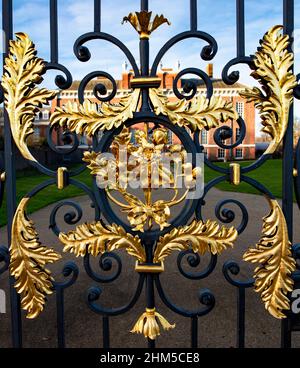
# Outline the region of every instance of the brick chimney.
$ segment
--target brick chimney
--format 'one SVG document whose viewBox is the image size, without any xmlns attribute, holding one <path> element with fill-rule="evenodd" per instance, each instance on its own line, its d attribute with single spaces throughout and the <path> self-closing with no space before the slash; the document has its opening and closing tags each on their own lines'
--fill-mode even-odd
<svg viewBox="0 0 300 368">
<path fill-rule="evenodd" d="M 209 78 L 213 78 L 213 64 L 211 63 L 209 63 L 206 68 L 206 72 Z"/>
</svg>

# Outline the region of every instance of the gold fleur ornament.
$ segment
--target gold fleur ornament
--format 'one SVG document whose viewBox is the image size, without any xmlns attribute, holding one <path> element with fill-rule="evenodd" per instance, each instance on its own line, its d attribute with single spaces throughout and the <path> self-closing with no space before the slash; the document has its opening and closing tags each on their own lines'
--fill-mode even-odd
<svg viewBox="0 0 300 368">
<path fill-rule="evenodd" d="M 142 12 L 133 12 L 131 13 L 127 16 L 123 18 L 123 20 L 122 24 L 125 22 L 129 22 L 132 26 L 139 34 L 141 39 L 149 39 L 150 34 L 159 27 L 163 24 L 166 23 L 169 25 L 171 25 L 167 18 L 166 18 L 162 15 L 158 16 L 156 14 L 152 22 L 151 20 L 152 12 L 144 11 L 140 11 Z"/>
<path fill-rule="evenodd" d="M 162 315 L 157 312 L 155 308 L 146 308 L 146 310 L 140 317 L 131 331 L 133 333 L 143 334 L 145 338 L 150 338 L 148 339 L 155 340 L 160 334 L 160 328 L 158 322 L 159 321 L 162 326 L 164 330 L 174 329 L 177 326 L 174 324 L 170 324 Z"/>
</svg>

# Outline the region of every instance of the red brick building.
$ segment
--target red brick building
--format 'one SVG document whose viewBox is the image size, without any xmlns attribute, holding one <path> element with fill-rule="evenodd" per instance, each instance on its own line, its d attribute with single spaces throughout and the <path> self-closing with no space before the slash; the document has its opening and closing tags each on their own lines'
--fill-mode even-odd
<svg viewBox="0 0 300 368">
<path fill-rule="evenodd" d="M 238 93 L 247 87 L 239 83 L 229 86 L 220 79 L 213 78 L 213 65 L 209 64 L 207 71 L 213 82 L 214 95 L 221 96 L 226 100 L 231 100 L 235 109 L 244 120 L 246 124 L 247 128 L 246 136 L 242 144 L 233 150 L 225 150 L 217 146 L 213 138 L 214 132 L 214 128 L 208 131 L 204 130 L 201 133 L 201 144 L 205 147 L 205 152 L 210 160 L 228 160 L 255 159 L 255 108 L 253 103 L 247 103 Z M 173 69 L 161 67 L 158 72 L 158 76 L 161 80 L 161 85 L 160 87 L 168 98 L 175 101 L 176 97 L 173 92 L 173 82 L 177 74 Z M 117 85 L 117 92 L 115 97 L 112 102 L 118 102 L 119 99 L 130 91 L 130 81 L 133 77 L 132 71 L 127 69 L 127 65 L 125 64 L 122 75 L 122 79 L 116 81 Z M 69 89 L 65 90 L 60 93 L 60 107 L 69 101 L 75 102 L 78 98 L 78 90 L 79 82 L 75 81 Z M 229 121 L 224 124 L 232 127 L 233 131 L 234 137 L 225 141 L 226 144 L 230 144 L 232 139 L 234 143 L 241 132 L 236 121 Z M 99 79 L 90 82 L 87 87 L 85 93 L 85 98 L 93 101 L 97 101 L 93 94 L 93 89 L 95 85 L 99 83 Z M 192 79 L 197 85 L 197 95 L 206 95 L 206 87 L 200 79 Z M 107 89 L 107 94 L 109 94 L 112 88 L 111 82 L 106 79 L 101 79 L 101 83 L 105 85 Z M 170 141 L 178 144 L 178 138 L 170 134 Z M 42 134 L 43 126 L 43 121 L 38 121 L 36 126 L 39 126 Z M 51 106 L 51 114 L 58 103 L 56 99 Z M 84 136 L 81 144 L 86 145 L 89 143 Z M 182 86 L 185 81 L 181 81 Z M 43 111 L 40 117 L 43 117 Z"/>
</svg>

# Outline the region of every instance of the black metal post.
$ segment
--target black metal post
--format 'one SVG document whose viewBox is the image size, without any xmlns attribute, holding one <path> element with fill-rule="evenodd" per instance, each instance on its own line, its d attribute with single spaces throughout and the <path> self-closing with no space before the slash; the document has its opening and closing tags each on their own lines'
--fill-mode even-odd
<svg viewBox="0 0 300 368">
<path fill-rule="evenodd" d="M 103 348 L 105 349 L 109 349 L 110 347 L 109 330 L 109 318 L 106 314 L 102 319 L 103 323 Z"/>
<path fill-rule="evenodd" d="M 152 309 L 155 308 L 154 284 L 154 281 L 153 274 L 147 272 L 146 277 L 146 304 L 148 309 Z M 146 256 L 147 262 L 148 263 L 153 263 L 153 252 L 154 242 L 152 241 L 148 241 L 150 242 L 145 241 Z M 151 348 L 155 348 L 155 341 L 151 339 L 148 339 L 148 347 Z"/>
<path fill-rule="evenodd" d="M 64 313 L 64 291 L 62 287 L 57 287 L 56 290 L 56 296 L 57 316 L 57 334 L 58 348 L 65 348 L 65 334 Z"/>
<path fill-rule="evenodd" d="M 101 30 L 101 0 L 94 0 L 94 32 L 100 32 Z"/>
<path fill-rule="evenodd" d="M 294 109 L 292 104 L 290 109 L 289 120 L 287 130 L 283 142 L 282 180 L 282 207 L 287 223 L 289 238 L 292 243 L 293 239 L 293 131 Z M 294 14 L 294 0 L 283 0 L 283 17 L 284 33 L 290 36 L 290 41 L 289 51 L 293 53 Z M 289 327 L 289 320 L 285 319 L 282 323 L 281 336 L 281 347 L 291 347 L 291 331 Z M 291 71 L 294 71 L 293 66 Z"/>
<path fill-rule="evenodd" d="M 245 56 L 245 21 L 244 4 L 244 0 L 237 0 L 236 3 L 236 13 L 237 33 L 236 37 L 237 47 L 237 57 L 241 57 Z"/>
<path fill-rule="evenodd" d="M 145 77 L 149 76 L 149 40 L 144 38 L 140 40 L 140 54 L 141 76 Z M 148 88 L 142 88 L 142 102 L 141 111 L 150 111 L 149 100 L 149 93 Z M 148 11 L 148 0 L 141 0 L 141 11 Z"/>
<path fill-rule="evenodd" d="M 9 119 L 7 112 L 4 107 L 4 119 L 5 141 L 5 161 L 6 183 L 7 214 L 7 229 L 8 245 L 11 241 L 11 232 L 13 219 L 16 207 L 16 183 L 15 160 L 15 155 L 16 149 L 12 137 Z M 10 290 L 12 334 L 12 344 L 14 348 L 20 348 L 22 345 L 22 325 L 21 318 L 20 299 L 14 287 L 14 278 L 10 276 L 9 280 L 10 286 Z M 2 1 L 2 10 L 3 28 L 5 35 L 5 43 L 4 62 L 9 50 L 9 42 L 13 37 L 13 0 Z"/>
<path fill-rule="evenodd" d="M 57 4 L 57 0 L 50 0 L 50 35 L 51 55 L 51 63 L 58 63 L 58 23 Z"/>
<path fill-rule="evenodd" d="M 245 346 L 245 287 L 241 286 L 238 288 L 237 307 L 238 314 L 237 317 L 237 328 L 238 332 L 237 337 L 237 347 L 240 348 L 244 348 Z"/>
<path fill-rule="evenodd" d="M 191 316 L 191 348 L 198 348 L 198 318 L 197 316 L 193 316 L 192 318 Z"/>
<path fill-rule="evenodd" d="M 190 0 L 190 25 L 191 31 L 197 31 L 197 0 Z"/>
</svg>

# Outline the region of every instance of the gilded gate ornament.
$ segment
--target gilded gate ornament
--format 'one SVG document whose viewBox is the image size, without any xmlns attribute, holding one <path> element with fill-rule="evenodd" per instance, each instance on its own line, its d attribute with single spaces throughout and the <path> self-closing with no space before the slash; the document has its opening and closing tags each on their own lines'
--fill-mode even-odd
<svg viewBox="0 0 300 368">
<path fill-rule="evenodd" d="M 169 25 L 172 24 L 162 15 L 158 16 L 157 14 L 151 22 L 152 12 L 142 11 L 140 12 L 134 12 L 123 18 L 123 23 L 125 22 L 129 22 L 132 26 L 139 34 L 141 39 L 147 39 L 149 38 L 151 33 L 163 24 L 166 23 Z"/>
<path fill-rule="evenodd" d="M 261 294 L 262 301 L 265 303 L 265 307 L 273 317 L 281 319 L 286 317 L 282 310 L 290 310 L 290 302 L 287 294 L 293 290 L 293 280 L 290 275 L 296 270 L 296 262 L 292 255 L 285 217 L 277 201 L 273 199 L 268 199 L 271 209 L 269 214 L 263 218 L 263 223 L 262 236 L 254 249 L 249 249 L 243 256 L 244 260 L 252 263 L 259 264 L 254 272 L 255 284 L 255 291 Z"/>
<path fill-rule="evenodd" d="M 264 154 L 272 154 L 277 150 L 283 139 L 287 128 L 290 108 L 293 100 L 293 90 L 297 84 L 296 78 L 293 74 L 291 70 L 293 63 L 293 53 L 288 51 L 289 41 L 289 37 L 280 33 L 283 27 L 278 25 L 271 28 L 264 36 L 260 46 L 254 57 L 254 70 L 251 75 L 255 79 L 261 84 L 262 88 L 254 87 L 241 92 L 241 96 L 246 98 L 248 102 L 253 102 L 258 110 L 261 118 L 263 127 L 262 131 L 268 134 L 272 137 L 272 141 Z"/>
<path fill-rule="evenodd" d="M 251 75 L 262 85 L 262 90 L 256 87 L 248 89 L 241 93 L 249 102 L 253 102 L 259 111 L 262 121 L 263 131 L 272 137 L 272 141 L 264 154 L 272 154 L 277 150 L 285 135 L 288 124 L 290 108 L 293 100 L 293 90 L 297 83 L 296 79 L 291 70 L 293 63 L 293 53 L 288 51 L 289 37 L 280 33 L 283 27 L 278 25 L 271 28 L 264 36 L 260 46 L 254 58 L 254 70 Z M 262 237 L 255 249 L 251 249 L 245 253 L 244 260 L 260 265 L 254 270 L 255 286 L 255 291 L 261 294 L 261 298 L 270 314 L 279 319 L 287 317 L 282 311 L 290 309 L 289 300 L 287 293 L 293 290 L 293 281 L 290 274 L 296 269 L 295 261 L 292 256 L 285 217 L 277 201 L 269 199 L 271 210 L 270 214 L 263 219 Z"/>
<path fill-rule="evenodd" d="M 105 184 L 106 193 L 109 199 L 120 207 L 121 211 L 127 214 L 127 218 L 134 231 L 139 231 L 144 232 L 145 228 L 151 229 L 154 223 L 158 224 L 161 230 L 171 225 L 168 222 L 171 215 L 171 208 L 185 200 L 190 189 L 186 189 L 181 195 L 176 185 L 177 179 L 185 174 L 186 183 L 191 186 L 200 174 L 200 168 L 195 168 L 188 173 L 184 173 L 182 169 L 173 171 L 162 164 L 161 159 L 162 155 L 173 151 L 175 145 L 167 145 L 167 131 L 162 128 L 155 130 L 150 140 L 144 131 L 139 130 L 134 134 L 139 146 L 131 144 L 132 134 L 128 128 L 124 128 L 121 132 L 114 140 L 112 144 L 115 158 L 109 159 L 103 157 L 95 152 L 85 152 L 83 160 L 87 163 L 87 167 L 91 170 L 91 174 L 96 176 L 97 184 Z M 130 176 L 138 167 L 143 167 L 142 172 L 143 177 L 138 178 L 142 181 L 145 200 L 144 201 L 137 196 L 128 191 L 128 184 L 131 180 Z M 173 194 L 169 200 L 152 200 L 152 187 L 156 188 L 163 186 L 164 182 L 171 185 L 165 191 L 172 191 Z M 119 168 L 126 163 L 120 161 L 121 152 L 126 152 L 126 156 L 131 155 L 135 162 L 130 164 L 130 170 L 124 172 Z M 108 172 L 113 169 L 116 169 L 116 176 L 114 181 L 109 181 Z M 124 203 L 114 197 L 113 192 L 120 193 L 126 203 Z M 179 157 L 185 156 L 186 152 L 181 148 L 178 153 Z"/>
<path fill-rule="evenodd" d="M 122 227 L 115 224 L 104 226 L 101 221 L 92 223 L 79 225 L 75 230 L 68 233 L 60 233 L 59 238 L 62 244 L 64 244 L 64 252 L 74 253 L 76 257 L 81 256 L 85 256 L 87 252 L 95 257 L 106 252 L 111 252 L 118 249 L 125 249 L 129 255 L 134 256 L 138 261 L 142 263 L 146 261 L 145 251 L 141 244 L 141 241 L 138 236 L 134 236 L 125 232 L 125 231 Z"/>
<path fill-rule="evenodd" d="M 164 261 L 166 257 L 174 251 L 179 251 L 191 249 L 196 253 L 203 255 L 206 253 L 220 254 L 225 250 L 232 247 L 238 235 L 237 231 L 234 227 L 228 228 L 224 226 L 220 226 L 217 222 L 209 220 L 205 221 L 198 221 L 194 220 L 191 224 L 186 226 L 175 228 L 170 232 L 160 238 L 157 244 L 154 255 L 154 262 L 157 263 Z"/>
<path fill-rule="evenodd" d="M 56 107 L 55 111 L 51 117 L 51 125 L 58 125 L 78 134 L 85 134 L 91 137 L 99 130 L 110 130 L 114 128 L 118 128 L 120 126 L 127 120 L 133 117 L 133 112 L 136 111 L 139 99 L 140 91 L 141 90 L 137 89 L 135 91 L 121 98 L 119 104 L 102 103 L 99 109 L 97 104 L 87 100 L 82 105 L 75 102 L 73 103 L 70 102 L 62 107 Z"/>
<path fill-rule="evenodd" d="M 25 159 L 36 162 L 36 160 L 29 151 L 26 141 L 28 137 L 34 132 L 33 127 L 33 122 L 40 107 L 47 103 L 57 95 L 57 91 L 50 91 L 44 88 L 38 88 L 35 86 L 43 81 L 42 75 L 45 73 L 45 64 L 43 60 L 36 57 L 36 51 L 33 43 L 25 33 L 16 33 L 16 40 L 10 41 L 10 45 L 9 56 L 5 59 L 5 63 L 4 67 L 5 71 L 1 83 L 4 91 L 5 101 L 5 107 L 9 116 L 12 135 L 19 150 Z"/>
<path fill-rule="evenodd" d="M 174 102 L 170 102 L 166 96 L 162 94 L 159 90 L 151 89 L 150 92 L 150 98 L 153 105 L 155 113 L 158 115 L 162 114 L 167 116 L 173 124 L 177 124 L 180 126 L 185 126 L 189 128 L 193 131 L 205 129 L 207 130 L 218 127 L 221 123 L 231 119 L 238 120 L 238 113 L 234 110 L 232 102 L 226 100 L 219 96 L 213 96 L 209 99 L 204 96 L 198 96 L 189 101 L 184 99 Z"/>
<path fill-rule="evenodd" d="M 293 90 L 296 85 L 296 79 L 291 70 L 293 55 L 288 51 L 289 37 L 280 34 L 281 26 L 274 26 L 264 37 L 260 47 L 254 58 L 254 71 L 251 75 L 261 83 L 262 89 L 247 89 L 240 94 L 256 106 L 260 112 L 265 132 L 273 139 L 265 154 L 274 153 L 282 141 L 286 131 Z M 45 67 L 43 60 L 37 58 L 34 46 L 26 34 L 18 33 L 15 41 L 11 41 L 9 57 L 5 61 L 5 73 L 2 81 L 5 97 L 5 106 L 9 116 L 13 138 L 22 155 L 30 161 L 35 161 L 26 144 L 27 137 L 33 133 L 32 124 L 39 107 L 55 98 L 56 92 L 40 89 L 33 86 L 41 82 Z M 294 287 L 291 275 L 295 268 L 284 215 L 276 200 L 270 198 L 271 213 L 263 219 L 262 236 L 255 249 L 248 250 L 243 257 L 247 261 L 260 264 L 255 271 L 255 290 L 260 293 L 267 310 L 276 318 L 285 318 L 284 310 L 289 310 L 288 292 Z M 11 259 L 10 272 L 16 278 L 15 287 L 21 298 L 21 304 L 28 318 L 36 318 L 43 309 L 46 296 L 53 292 L 51 272 L 44 267 L 60 259 L 60 255 L 52 249 L 41 245 L 33 223 L 26 217 L 26 208 L 29 198 L 25 197 L 21 201 L 16 211 L 12 227 Z M 137 88 L 120 100 L 119 104 L 105 103 L 97 104 L 87 100 L 83 104 L 71 103 L 57 108 L 51 117 L 51 125 L 58 125 L 72 132 L 93 136 L 100 130 L 111 130 L 123 126 L 139 109 L 141 90 Z M 167 256 L 174 251 L 190 250 L 201 255 L 208 253 L 216 255 L 233 246 L 239 233 L 234 227 L 228 228 L 213 221 L 192 220 L 190 224 L 171 229 L 158 239 L 154 248 L 153 265 L 162 265 Z M 64 252 L 69 252 L 82 257 L 88 254 L 96 256 L 119 249 L 125 249 L 128 254 L 136 258 L 138 265 L 144 265 L 147 259 L 145 247 L 139 235 L 128 233 L 118 224 L 105 224 L 101 221 L 78 225 L 73 231 L 59 234 L 59 238 L 64 247 Z M 229 119 L 237 119 L 238 115 L 231 102 L 214 96 L 209 99 L 202 96 L 171 102 L 156 88 L 150 86 L 148 91 L 155 115 L 167 117 L 172 124 L 190 128 L 194 132 L 198 130 L 215 128 Z M 150 230 L 155 222 L 162 230 L 166 230 L 170 224 L 171 207 L 186 199 L 186 192 L 181 197 L 174 186 L 174 195 L 171 200 L 152 201 L 151 187 L 144 189 L 145 201 L 142 201 L 117 184 L 106 191 L 108 197 L 126 213 L 132 231 Z M 124 128 L 113 143 L 123 144 L 138 158 L 152 159 L 163 151 L 177 151 L 178 147 L 166 145 L 164 128 L 158 127 L 151 141 L 146 132 L 138 132 L 137 146 L 132 144 L 128 128 Z M 159 322 L 166 331 L 176 326 L 169 323 L 153 308 L 146 308 L 131 332 L 142 333 L 150 339 L 155 339 L 160 333 Z M 151 23 L 151 12 L 130 13 L 124 20 L 129 21 L 138 32 L 142 40 L 148 38 L 151 33 L 163 23 L 168 23 L 167 18 L 156 16 Z M 83 157 L 93 175 L 99 175 L 104 169 L 98 161 L 96 152 L 89 152 Z M 159 182 L 165 177 L 175 182 L 174 173 L 164 171 L 158 166 Z M 113 190 L 119 192 L 127 203 L 121 203 L 112 194 Z M 197 168 L 194 168 L 190 181 L 197 179 Z M 184 150 L 179 149 L 178 153 L 185 155 Z"/>
<path fill-rule="evenodd" d="M 45 246 L 40 243 L 38 235 L 33 222 L 27 218 L 26 209 L 29 199 L 25 197 L 21 201 L 16 211 L 12 226 L 12 236 L 10 248 L 10 274 L 15 277 L 15 287 L 17 291 L 21 296 L 21 306 L 27 313 L 27 318 L 34 319 L 43 311 L 45 303 L 46 296 L 52 294 L 53 290 L 51 272 L 45 268 L 46 264 L 53 263 L 61 258 L 60 254 L 53 249 Z"/>
</svg>

